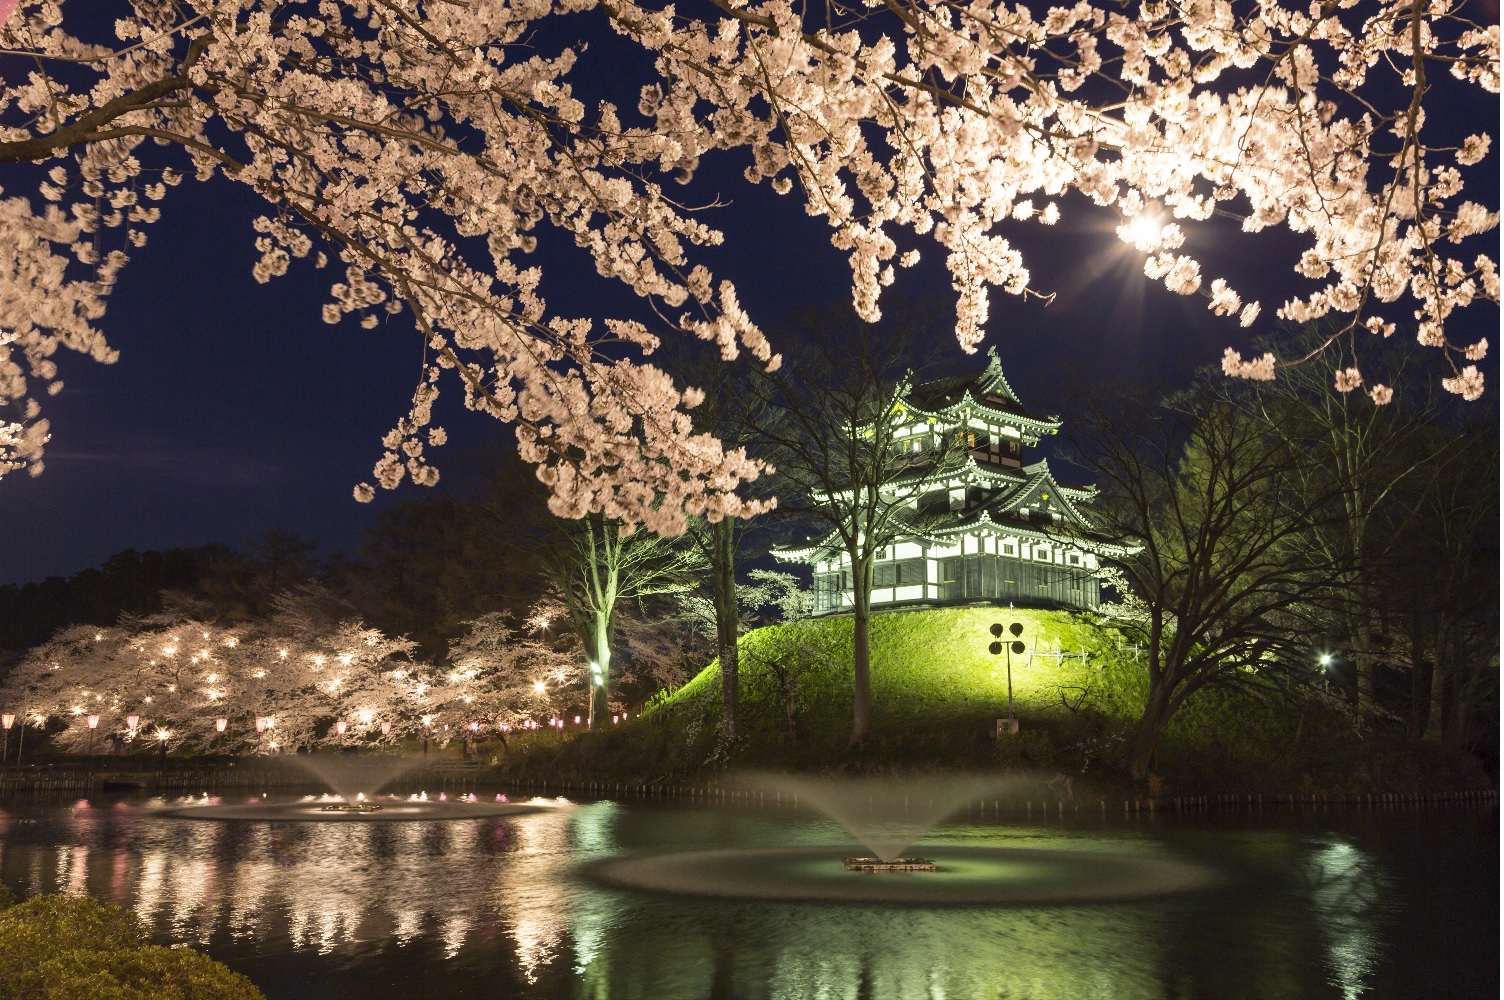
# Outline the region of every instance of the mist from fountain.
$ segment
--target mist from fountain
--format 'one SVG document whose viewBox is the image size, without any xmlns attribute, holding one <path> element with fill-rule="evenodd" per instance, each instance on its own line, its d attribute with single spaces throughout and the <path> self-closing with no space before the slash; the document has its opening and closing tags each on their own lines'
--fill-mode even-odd
<svg viewBox="0 0 1504 1000">
<path fill-rule="evenodd" d="M 903 776 L 819 778 L 773 774 L 754 774 L 744 780 L 763 791 L 790 797 L 835 821 L 883 862 L 892 862 L 901 857 L 910 846 L 969 803 L 1015 793 L 1028 783 L 1027 779 L 992 775 L 936 775 L 916 774 Z"/>
<path fill-rule="evenodd" d="M 347 803 L 353 804 L 372 797 L 405 774 L 422 766 L 421 758 L 393 755 L 308 754 L 282 758 L 314 776 L 333 791 Z"/>
</svg>

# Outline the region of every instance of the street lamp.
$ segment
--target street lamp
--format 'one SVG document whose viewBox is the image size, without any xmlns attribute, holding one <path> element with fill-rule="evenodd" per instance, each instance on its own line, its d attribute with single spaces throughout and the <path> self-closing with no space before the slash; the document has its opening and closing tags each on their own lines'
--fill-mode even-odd
<svg viewBox="0 0 1504 1000">
<path fill-rule="evenodd" d="M 93 751 L 93 747 L 94 735 L 100 720 L 100 716 L 96 714 L 92 714 L 87 716 L 86 720 L 89 731 L 89 745 L 87 755 L 92 757 Z"/>
<path fill-rule="evenodd" d="M 1331 653 L 1322 653 L 1318 658 L 1318 663 L 1323 667 L 1327 667 L 1331 666 L 1335 659 Z"/>
<path fill-rule="evenodd" d="M 997 720 L 997 735 L 1018 733 L 1018 722 L 1014 715 L 1013 694 L 1011 676 L 1011 656 L 1015 653 L 1022 654 L 1025 650 L 1024 644 L 1016 638 L 1022 634 L 1023 626 L 1016 622 L 1008 626 L 1008 632 L 1015 638 L 1005 641 L 1001 639 L 1004 629 L 1002 623 L 993 623 L 989 629 L 995 640 L 989 644 L 989 652 L 993 655 L 1006 654 L 1008 698 L 1008 716 L 1006 720 Z"/>
<path fill-rule="evenodd" d="M 4 746 L 3 753 L 0 753 L 0 772 L 3 772 L 5 762 L 8 758 L 8 739 L 9 733 L 15 721 L 16 717 L 13 713 L 4 713 L 0 718 L 0 725 L 3 725 L 4 735 Z"/>
</svg>

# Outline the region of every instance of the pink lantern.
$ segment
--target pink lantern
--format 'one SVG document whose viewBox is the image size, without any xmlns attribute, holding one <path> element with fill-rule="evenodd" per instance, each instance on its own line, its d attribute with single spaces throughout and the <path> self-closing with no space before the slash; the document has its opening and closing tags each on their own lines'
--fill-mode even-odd
<svg viewBox="0 0 1504 1000">
<path fill-rule="evenodd" d="M 581 723 L 581 718 L 578 714 L 574 718 L 574 723 L 578 725 Z"/>
<path fill-rule="evenodd" d="M 228 721 L 227 718 L 220 717 L 215 719 L 215 728 L 217 733 L 224 733 L 226 729 Z"/>
<path fill-rule="evenodd" d="M 126 719 L 126 723 L 129 731 L 134 733 L 138 726 L 140 721 L 140 715 L 129 715 Z"/>
<path fill-rule="evenodd" d="M 13 713 L 5 713 L 0 716 L 0 723 L 6 731 L 12 728 L 16 717 Z"/>
<path fill-rule="evenodd" d="M 343 720 L 338 720 L 335 727 L 338 735 L 343 736 L 347 730 L 347 723 Z"/>
<path fill-rule="evenodd" d="M 392 723 L 389 721 L 383 721 L 380 727 L 383 736 L 389 735 L 392 728 Z"/>
<path fill-rule="evenodd" d="M 618 724 L 619 718 L 617 714 L 613 714 L 612 720 L 614 725 Z"/>
<path fill-rule="evenodd" d="M 477 732 L 479 728 L 479 722 L 473 721 L 468 725 L 472 733 Z"/>
<path fill-rule="evenodd" d="M 92 730 L 97 729 L 100 720 L 100 716 L 96 714 L 87 716 L 87 722 L 88 728 Z"/>
<path fill-rule="evenodd" d="M 258 733 L 264 733 L 268 727 L 268 719 L 264 717 L 258 717 L 255 721 L 255 728 Z"/>
</svg>

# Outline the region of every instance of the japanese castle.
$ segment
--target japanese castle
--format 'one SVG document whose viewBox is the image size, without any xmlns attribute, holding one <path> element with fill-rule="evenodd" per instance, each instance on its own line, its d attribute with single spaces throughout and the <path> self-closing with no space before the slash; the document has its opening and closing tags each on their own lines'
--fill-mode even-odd
<svg viewBox="0 0 1504 1000">
<path fill-rule="evenodd" d="M 897 478 L 888 499 L 906 506 L 902 530 L 877 554 L 871 607 L 991 603 L 1041 607 L 1095 608 L 1100 602 L 1099 571 L 1103 562 L 1133 550 L 1096 532 L 1081 507 L 1096 491 L 1060 484 L 1042 457 L 1028 461 L 1042 436 L 1057 434 L 1061 420 L 1030 414 L 1009 385 L 994 349 L 983 373 L 922 384 L 901 395 L 892 447 L 915 456 L 914 474 Z M 806 544 L 774 550 L 779 559 L 807 564 L 813 569 L 815 614 L 831 614 L 852 608 L 852 565 L 835 531 Z"/>
</svg>

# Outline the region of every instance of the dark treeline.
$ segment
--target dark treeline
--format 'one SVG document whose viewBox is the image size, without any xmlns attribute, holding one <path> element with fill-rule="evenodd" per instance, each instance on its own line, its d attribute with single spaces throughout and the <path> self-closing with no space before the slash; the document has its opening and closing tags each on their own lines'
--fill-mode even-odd
<svg viewBox="0 0 1504 1000">
<path fill-rule="evenodd" d="M 224 626 L 266 616 L 276 596 L 299 584 L 315 580 L 354 607 L 366 621 L 391 635 L 406 635 L 419 643 L 421 654 L 439 658 L 465 622 L 490 612 L 521 611 L 544 590 L 537 565 L 517 543 L 517 534 L 529 517 L 540 522 L 547 514 L 531 485 L 531 470 L 504 452 L 490 458 L 494 476 L 462 498 L 438 492 L 380 512 L 353 554 L 320 554 L 318 543 L 290 530 L 271 530 L 244 550 L 217 543 L 162 551 L 125 549 L 108 557 L 100 566 L 31 583 L 0 586 L 0 664 L 12 661 L 70 625 L 113 626 L 124 617 L 144 617 L 162 612 L 167 603 L 185 604 Z"/>
</svg>

